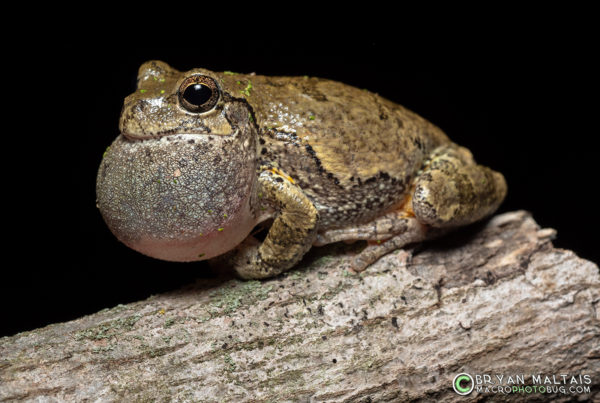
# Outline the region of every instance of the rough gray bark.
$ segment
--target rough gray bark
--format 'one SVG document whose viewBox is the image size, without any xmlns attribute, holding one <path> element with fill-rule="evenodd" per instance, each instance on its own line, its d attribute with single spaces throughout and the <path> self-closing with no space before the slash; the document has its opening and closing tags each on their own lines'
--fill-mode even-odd
<svg viewBox="0 0 600 403">
<path fill-rule="evenodd" d="M 187 288 L 71 321 L 0 339 L 0 401 L 28 400 L 45 401 L 217 401 L 393 401 L 416 400 L 460 401 L 490 398 L 496 400 L 547 399 L 549 395 L 488 395 L 474 391 L 464 398 L 453 391 L 452 380 L 457 373 L 518 375 L 545 374 L 587 374 L 592 376 L 591 393 L 581 395 L 557 394 L 557 399 L 600 398 L 600 278 L 597 265 L 551 245 L 554 230 L 540 228 L 525 211 L 497 215 L 492 220 L 416 249 L 389 254 L 358 276 L 343 270 L 343 262 L 359 245 L 316 249 L 297 269 L 271 280 L 243 282 L 230 277 L 203 282 Z"/>
</svg>

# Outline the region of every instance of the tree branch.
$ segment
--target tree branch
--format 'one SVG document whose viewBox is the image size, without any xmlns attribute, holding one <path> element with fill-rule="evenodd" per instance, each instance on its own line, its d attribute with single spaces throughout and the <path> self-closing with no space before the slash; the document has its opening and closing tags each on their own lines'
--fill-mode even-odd
<svg viewBox="0 0 600 403">
<path fill-rule="evenodd" d="M 200 282 L 184 289 L 104 311 L 75 320 L 0 339 L 0 401 L 54 398 L 60 401 L 104 400 L 115 401 L 336 401 L 347 402 L 423 400 L 465 401 L 452 389 L 452 380 L 457 373 L 525 375 L 526 381 L 533 374 L 591 374 L 591 393 L 575 397 L 600 398 L 600 277 L 597 265 L 552 246 L 553 229 L 540 229 L 526 211 L 507 213 L 415 249 L 391 253 L 359 275 L 343 271 L 343 262 L 361 245 L 340 245 L 314 249 L 298 268 L 271 280 L 246 282 L 227 277 Z M 547 398 L 552 395 L 489 395 L 495 399 Z M 473 391 L 468 399 L 486 398 L 486 393 Z M 556 399 L 573 399 L 573 395 L 557 394 Z"/>
</svg>

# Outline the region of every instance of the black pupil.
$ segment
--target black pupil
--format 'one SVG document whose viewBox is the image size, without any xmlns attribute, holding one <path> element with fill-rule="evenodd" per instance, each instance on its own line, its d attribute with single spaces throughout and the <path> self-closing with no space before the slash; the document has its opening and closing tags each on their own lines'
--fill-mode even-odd
<svg viewBox="0 0 600 403">
<path fill-rule="evenodd" d="M 187 87 L 183 94 L 183 98 L 189 103 L 193 105 L 200 106 L 207 102 L 211 98 L 212 94 L 212 89 L 205 85 L 201 84 L 195 84 Z"/>
</svg>

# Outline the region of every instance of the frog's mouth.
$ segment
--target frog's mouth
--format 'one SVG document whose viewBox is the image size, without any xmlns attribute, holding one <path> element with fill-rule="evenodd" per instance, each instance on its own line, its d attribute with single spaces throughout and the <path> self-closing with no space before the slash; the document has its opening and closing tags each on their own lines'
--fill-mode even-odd
<svg viewBox="0 0 600 403">
<path fill-rule="evenodd" d="M 184 137 L 189 141 L 190 138 L 194 138 L 193 136 L 201 137 L 204 136 L 214 136 L 223 137 L 234 136 L 238 135 L 238 130 L 232 133 L 214 133 L 207 129 L 205 130 L 201 130 L 190 132 L 191 131 L 180 132 L 176 131 L 172 131 L 156 133 L 142 133 L 144 134 L 125 132 L 121 132 L 120 135 L 130 141 L 159 140 L 162 138 L 169 138 L 169 141 L 175 139 L 179 138 L 181 141 Z"/>
<path fill-rule="evenodd" d="M 248 235 L 255 223 L 250 210 L 250 195 L 254 186 L 254 167 L 247 164 L 243 152 L 243 142 L 232 142 L 229 136 L 182 133 L 143 138 L 135 134 L 132 139 L 124 132 L 113 143 L 104 155 L 97 177 L 97 203 L 104 220 L 118 239 L 133 249 L 150 256 L 166 260 L 181 261 L 202 260 L 224 253 L 238 244 Z"/>
</svg>

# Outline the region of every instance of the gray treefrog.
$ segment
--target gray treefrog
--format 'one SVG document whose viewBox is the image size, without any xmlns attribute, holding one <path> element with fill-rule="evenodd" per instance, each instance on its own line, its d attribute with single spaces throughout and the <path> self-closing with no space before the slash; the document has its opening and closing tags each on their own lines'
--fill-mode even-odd
<svg viewBox="0 0 600 403">
<path fill-rule="evenodd" d="M 409 110 L 371 92 L 329 80 L 310 77 L 277 77 L 209 71 L 200 67 L 183 73 L 160 61 L 148 61 L 139 68 L 137 90 L 125 99 L 119 124 L 120 134 L 105 153 L 97 175 L 97 205 L 110 230 L 126 245 L 146 255 L 170 261 L 192 261 L 209 259 L 225 254 L 242 278 L 266 278 L 293 267 L 311 247 L 342 241 L 363 240 L 372 241 L 350 264 L 358 272 L 386 253 L 412 242 L 427 240 L 447 230 L 474 222 L 496 211 L 508 189 L 503 175 L 476 163 L 468 149 L 454 144 L 439 128 Z M 272 223 L 262 243 L 250 234 L 258 223 Z"/>
</svg>

